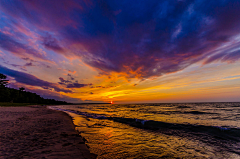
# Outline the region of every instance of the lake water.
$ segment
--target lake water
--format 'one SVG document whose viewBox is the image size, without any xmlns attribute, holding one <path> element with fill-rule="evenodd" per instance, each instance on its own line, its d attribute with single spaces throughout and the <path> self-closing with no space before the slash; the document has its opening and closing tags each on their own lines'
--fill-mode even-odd
<svg viewBox="0 0 240 159">
<path fill-rule="evenodd" d="M 86 142 L 91 152 L 97 154 L 99 159 L 104 158 L 114 159 L 115 158 L 134 158 L 138 159 L 145 158 L 235 158 L 240 158 L 240 103 L 181 103 L 177 104 L 173 103 L 167 104 L 162 104 L 156 103 L 154 104 L 94 104 L 78 105 L 52 106 L 51 108 L 67 112 L 73 119 L 76 128 L 87 141 Z"/>
</svg>

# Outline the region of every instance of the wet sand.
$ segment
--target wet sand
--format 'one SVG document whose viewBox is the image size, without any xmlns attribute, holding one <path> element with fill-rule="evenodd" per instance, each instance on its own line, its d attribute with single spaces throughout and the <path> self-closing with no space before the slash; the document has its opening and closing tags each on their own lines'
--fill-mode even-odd
<svg viewBox="0 0 240 159">
<path fill-rule="evenodd" d="M 0 158 L 54 158 L 58 159 L 65 158 L 89 159 L 96 158 L 96 155 L 90 153 L 81 136 L 79 136 L 75 129 L 71 119 L 68 115 L 62 112 L 48 109 L 44 107 L 0 107 Z"/>
</svg>

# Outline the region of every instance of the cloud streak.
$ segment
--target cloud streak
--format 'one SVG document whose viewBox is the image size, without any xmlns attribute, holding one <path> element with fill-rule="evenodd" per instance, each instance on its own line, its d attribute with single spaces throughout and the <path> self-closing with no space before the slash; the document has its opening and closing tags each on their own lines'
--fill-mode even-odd
<svg viewBox="0 0 240 159">
<path fill-rule="evenodd" d="M 8 35 L 4 34 L 5 33 L 0 32 L 0 47 L 5 50 L 13 53 L 19 55 L 26 56 L 28 54 L 33 56 L 34 57 L 40 58 L 42 59 L 46 59 L 46 57 L 45 57 L 39 52 L 33 48 L 27 45 L 21 43 L 17 41 Z"/>
<path fill-rule="evenodd" d="M 155 0 L 151 1 L 139 1 L 138 3 L 130 1 L 86 1 L 79 2 L 71 0 L 63 3 L 56 1 L 1 1 L 1 7 L 5 13 L 14 18 L 32 23 L 42 31 L 47 31 L 55 34 L 44 37 L 41 42 L 44 47 L 67 56 L 71 54 L 80 58 L 83 58 L 84 62 L 106 73 L 113 72 L 122 72 L 131 77 L 138 77 L 145 78 L 153 76 L 160 76 L 163 74 L 175 72 L 183 69 L 194 63 L 206 58 L 214 50 L 227 42 L 231 41 L 231 38 L 240 32 L 240 4 L 238 0 L 224 1 L 223 0 L 210 2 L 206 0 L 184 1 L 170 1 L 166 0 L 162 1 Z M 25 49 L 28 52 L 37 55 L 33 51 L 10 39 L 7 43 L 3 43 L 1 47 L 15 52 L 19 48 Z M 233 52 L 225 56 L 225 53 L 217 55 L 230 59 L 233 57 L 238 57 L 237 52 Z M 64 39 L 64 45 L 60 45 L 58 39 Z M 214 61 L 209 59 L 207 63 Z M 68 45 L 67 48 L 62 47 Z M 46 13 L 48 18 L 46 19 Z"/>
</svg>

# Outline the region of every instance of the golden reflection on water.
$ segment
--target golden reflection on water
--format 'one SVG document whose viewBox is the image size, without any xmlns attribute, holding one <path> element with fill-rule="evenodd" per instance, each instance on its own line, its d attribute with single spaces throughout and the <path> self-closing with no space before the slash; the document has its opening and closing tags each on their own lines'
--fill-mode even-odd
<svg viewBox="0 0 240 159">
<path fill-rule="evenodd" d="M 223 141 L 213 141 L 216 139 L 209 136 L 204 137 L 201 141 L 197 135 L 195 135 L 190 131 L 185 132 L 183 128 L 181 132 L 176 129 L 171 129 L 170 132 L 160 130 L 151 130 L 129 126 L 132 124 L 124 124 L 120 122 L 116 122 L 109 118 L 107 119 L 97 119 L 83 115 L 79 115 L 72 113 L 68 113 L 73 117 L 76 128 L 87 141 L 86 144 L 90 147 L 90 151 L 98 155 L 98 158 L 162 158 L 177 158 L 175 157 L 184 158 L 224 158 L 227 156 L 230 158 L 234 158 L 234 153 L 228 151 L 228 147 L 232 148 L 235 151 L 236 146 L 227 145 L 229 143 L 225 143 L 226 147 L 222 146 L 223 152 L 219 148 Z M 125 119 L 131 118 L 134 119 L 145 119 L 170 123 L 179 123 L 181 128 L 181 124 L 192 125 L 196 124 L 209 126 L 222 125 L 237 126 L 240 124 L 235 120 L 221 120 L 227 117 L 232 119 L 232 115 L 236 114 L 240 111 L 227 111 L 228 107 L 224 106 L 222 109 L 220 104 L 215 107 L 204 105 L 204 107 L 197 107 L 198 105 L 189 106 L 188 104 L 183 105 L 179 104 L 174 107 L 172 106 L 142 106 L 128 105 L 124 106 L 112 105 L 115 107 L 106 107 L 102 106 L 94 107 L 94 109 L 88 109 L 88 107 L 78 107 L 74 110 L 100 115 L 103 114 L 108 117 L 113 115 Z M 238 107 L 232 107 L 232 109 L 238 110 Z"/>
<path fill-rule="evenodd" d="M 211 156 L 211 152 L 205 153 L 207 147 L 209 151 L 208 146 L 201 143 L 174 136 L 170 136 L 162 134 L 150 132 L 151 131 L 143 131 L 139 129 L 130 127 L 124 124 L 116 123 L 112 121 L 105 120 L 90 119 L 76 115 L 75 114 L 74 120 L 74 124 L 78 126 L 76 129 L 80 132 L 83 137 L 87 139 L 86 143 L 90 148 L 91 153 L 97 154 L 99 159 L 108 158 L 106 159 L 121 158 L 146 158 L 150 157 L 157 158 L 166 156 L 171 158 L 175 156 L 176 151 L 178 152 L 178 156 L 193 156 L 197 155 L 198 157 L 207 158 Z M 198 152 L 196 154 L 196 149 Z"/>
</svg>

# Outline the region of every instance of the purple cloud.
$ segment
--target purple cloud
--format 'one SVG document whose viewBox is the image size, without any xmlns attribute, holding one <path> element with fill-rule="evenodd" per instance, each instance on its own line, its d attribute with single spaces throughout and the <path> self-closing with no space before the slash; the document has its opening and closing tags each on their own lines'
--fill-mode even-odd
<svg viewBox="0 0 240 159">
<path fill-rule="evenodd" d="M 194 63 L 212 56 L 206 63 L 210 63 L 220 58 L 224 61 L 238 59 L 239 55 L 231 47 L 228 51 L 221 54 L 215 55 L 214 50 L 231 41 L 234 37 L 240 33 L 240 4 L 239 0 L 235 0 L 227 1 L 223 0 L 210 2 L 206 0 L 198 1 L 175 1 L 163 0 L 141 1 L 137 2 L 125 0 L 119 1 L 112 0 L 100 1 L 79 1 L 70 0 L 64 3 L 60 3 L 56 1 L 0 1 L 1 5 L 1 10 L 11 19 L 16 19 L 17 22 L 23 21 L 27 23 L 31 23 L 38 31 L 40 38 L 46 32 L 53 36 L 47 36 L 42 39 L 42 44 L 47 48 L 65 55 L 82 58 L 85 63 L 102 71 L 106 74 L 112 72 L 124 72 L 130 77 L 147 78 L 151 76 L 160 76 L 166 73 L 172 73 L 183 69 Z M 2 40 L 1 47 L 7 50 L 15 51 L 19 48 L 23 48 L 28 52 L 32 52 L 18 42 Z M 68 87 L 82 87 L 82 84 L 73 84 Z M 68 50 L 66 53 L 61 50 Z"/>
<path fill-rule="evenodd" d="M 22 58 L 23 60 L 33 62 L 37 62 L 29 58 Z"/>
<path fill-rule="evenodd" d="M 67 84 L 67 88 L 80 88 L 91 85 L 92 84 L 85 84 L 73 83 L 69 83 L 71 84 Z"/>
<path fill-rule="evenodd" d="M 23 66 L 35 66 L 31 63 L 33 62 L 28 62 L 30 63 L 27 63 Z"/>
<path fill-rule="evenodd" d="M 222 61 L 233 62 L 234 62 L 240 59 L 240 50 L 236 50 L 238 51 L 234 51 L 230 53 L 229 53 L 225 56 L 223 57 Z"/>
<path fill-rule="evenodd" d="M 236 50 L 238 51 L 229 52 L 231 53 L 225 52 L 223 52 L 212 56 L 207 59 L 204 63 L 207 64 L 213 62 L 219 61 L 224 62 L 234 62 L 240 59 L 240 50 Z"/>
<path fill-rule="evenodd" d="M 63 51 L 63 48 L 59 46 L 57 39 L 52 37 L 49 33 L 46 37 L 43 37 L 43 45 L 48 49 L 50 49 L 54 51 L 61 52 Z"/>
<path fill-rule="evenodd" d="M 62 81 L 58 83 L 61 84 L 63 84 L 71 82 L 72 81 L 67 80 L 63 79 L 65 78 L 59 77 L 59 80 Z"/>
<path fill-rule="evenodd" d="M 21 43 L 14 39 L 8 35 L 4 34 L 5 33 L 0 32 L 0 48 L 18 55 L 26 55 L 28 54 L 38 58 L 45 59 L 46 61 L 46 57 L 45 57 L 36 50 L 29 46 Z"/>
<path fill-rule="evenodd" d="M 63 89 L 56 86 L 56 84 L 45 81 L 38 78 L 32 75 L 26 73 L 13 70 L 7 68 L 0 65 L 0 69 L 1 73 L 6 75 L 9 76 L 14 77 L 17 82 L 33 86 L 37 86 L 41 87 L 45 89 L 53 88 L 56 92 L 60 92 L 71 93 L 72 91 L 67 89 Z"/>
<path fill-rule="evenodd" d="M 79 81 L 73 81 L 74 79 L 69 73 L 68 76 L 70 75 L 70 80 L 65 80 L 64 78 L 60 77 L 59 78 L 60 82 L 58 82 L 59 84 L 67 86 L 65 87 L 67 88 L 82 88 L 83 87 L 93 85 L 91 84 L 81 84 L 77 82 Z"/>
</svg>

